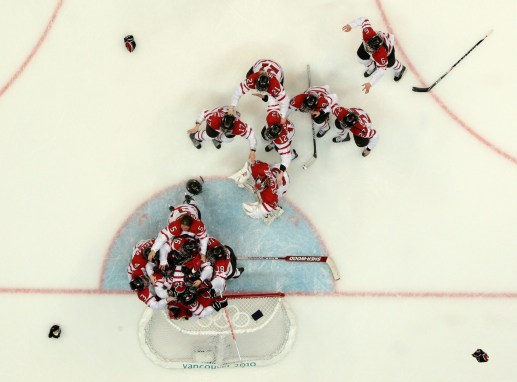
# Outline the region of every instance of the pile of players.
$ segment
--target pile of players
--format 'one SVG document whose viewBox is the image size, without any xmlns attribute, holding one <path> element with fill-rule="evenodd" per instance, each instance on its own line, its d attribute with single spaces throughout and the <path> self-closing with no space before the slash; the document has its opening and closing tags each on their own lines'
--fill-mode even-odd
<svg viewBox="0 0 517 382">
<path fill-rule="evenodd" d="M 336 95 L 331 93 L 328 85 L 310 87 L 304 92 L 289 99 L 284 88 L 284 70 L 274 60 L 260 59 L 252 66 L 234 92 L 230 105 L 202 111 L 196 121 L 195 126 L 187 131 L 193 146 L 200 150 L 203 141 L 212 141 L 217 150 L 238 136 L 248 139 L 250 150 L 247 161 L 242 169 L 230 177 L 239 186 L 255 194 L 256 202 L 242 205 L 246 214 L 255 219 L 261 219 L 268 224 L 284 213 L 278 202 L 290 186 L 287 170 L 291 163 L 298 155 L 291 146 L 295 131 L 294 124 L 287 118 L 290 112 L 310 113 L 314 135 L 320 139 L 331 130 L 330 117 L 334 116 L 338 134 L 331 140 L 335 143 L 349 142 L 353 136 L 356 146 L 363 148 L 362 156 L 367 157 L 378 142 L 378 133 L 372 127 L 371 119 L 365 111 L 359 108 L 341 106 Z M 226 307 L 227 302 L 223 295 L 227 280 L 238 278 L 245 269 L 237 268 L 235 255 L 230 247 L 209 236 L 193 197 L 202 191 L 202 183 L 196 180 L 189 180 L 185 202 L 171 209 L 168 224 L 155 239 L 141 241 L 135 245 L 128 273 L 131 289 L 137 292 L 139 299 L 154 310 L 167 308 L 172 319 L 189 318 L 201 318 Z M 354 20 L 342 28 L 346 33 L 355 27 L 361 27 L 363 40 L 357 52 L 359 62 L 366 66 L 365 77 L 372 77 L 362 87 L 366 94 L 390 67 L 395 71 L 394 81 L 400 81 L 406 69 L 395 57 L 394 38 L 391 34 L 373 30 L 368 19 L 363 17 Z M 236 109 L 239 99 L 250 90 L 257 91 L 253 95 L 267 103 L 266 125 L 261 129 L 261 136 L 266 143 L 265 152 L 276 150 L 280 156 L 280 163 L 270 164 L 256 160 L 257 139 L 252 128 L 241 120 L 241 115 Z M 199 129 L 205 121 L 206 129 Z"/>
<path fill-rule="evenodd" d="M 284 87 L 284 71 L 276 61 L 261 58 L 248 71 L 244 80 L 236 87 L 229 106 L 225 106 L 203 110 L 197 119 L 194 127 L 187 131 L 195 148 L 200 149 L 203 141 L 211 141 L 218 150 L 223 143 L 231 142 L 235 136 L 240 136 L 248 140 L 250 148 L 247 162 L 242 170 L 232 176 L 239 187 L 243 187 L 257 195 L 257 203 L 243 204 L 246 215 L 256 219 L 262 219 L 268 224 L 284 212 L 278 205 L 278 199 L 284 195 L 289 185 L 289 179 L 287 172 L 292 160 L 297 158 L 296 150 L 292 149 L 292 141 L 295 134 L 295 127 L 288 117 L 291 112 L 309 113 L 316 137 L 321 139 L 331 129 L 329 116 L 333 115 L 338 133 L 332 140 L 336 144 L 350 141 L 352 136 L 357 146 L 363 148 L 362 156 L 367 157 L 378 142 L 379 135 L 372 127 L 371 119 L 365 111 L 359 108 L 340 106 L 336 94 L 331 94 L 328 86 L 313 86 L 289 100 Z M 395 57 L 394 38 L 392 34 L 373 30 L 368 19 L 361 17 L 343 26 L 343 31 L 348 32 L 355 27 L 362 27 L 363 40 L 357 52 L 359 62 L 366 67 L 364 77 L 370 77 L 370 81 L 362 85 L 364 92 L 368 93 L 373 85 L 379 81 L 389 68 L 394 68 L 394 81 L 400 81 L 406 69 Z M 241 120 L 241 115 L 236 109 L 240 98 L 251 90 L 257 91 L 253 95 L 267 103 L 266 125 L 261 129 L 261 135 L 266 144 L 265 152 L 276 150 L 280 156 L 280 163 L 272 165 L 256 160 L 257 139 L 252 128 Z M 203 122 L 207 122 L 205 129 L 199 130 Z"/>
<path fill-rule="evenodd" d="M 161 230 L 156 239 L 142 240 L 134 246 L 131 262 L 128 267 L 128 276 L 130 288 L 137 293 L 139 299 L 149 307 L 157 310 L 168 309 L 170 319 L 199 319 L 227 307 L 227 301 L 223 294 L 226 288 L 226 280 L 239 278 L 245 268 L 237 268 L 236 257 L 232 249 L 215 238 L 208 235 L 206 228 L 201 219 L 201 213 L 192 195 L 199 195 L 202 190 L 202 182 L 192 179 L 187 182 L 187 191 L 184 203 L 170 209 L 167 226 Z"/>
</svg>

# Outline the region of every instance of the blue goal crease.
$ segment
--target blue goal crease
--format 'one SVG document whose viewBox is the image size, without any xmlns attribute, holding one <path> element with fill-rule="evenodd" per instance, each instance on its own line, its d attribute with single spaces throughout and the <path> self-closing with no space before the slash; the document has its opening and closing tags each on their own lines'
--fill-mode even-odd
<svg viewBox="0 0 517 382">
<path fill-rule="evenodd" d="M 203 192 L 195 197 L 195 201 L 200 210 L 209 235 L 214 237 L 233 248 L 237 257 L 327 256 L 326 250 L 317 233 L 306 218 L 286 200 L 281 200 L 280 204 L 284 210 L 284 214 L 268 226 L 260 220 L 251 219 L 243 212 L 242 203 L 254 201 L 254 196 L 243 189 L 237 187 L 233 181 L 227 180 L 215 179 L 206 181 L 203 186 Z M 181 185 L 166 190 L 153 198 L 136 210 L 120 230 L 107 257 L 102 286 L 106 290 L 128 290 L 127 267 L 131 258 L 133 246 L 140 240 L 155 238 L 159 232 L 166 224 L 169 213 L 168 206 L 183 203 L 185 190 Z M 333 278 L 326 263 L 300 263 L 277 260 L 240 260 L 237 265 L 246 269 L 239 279 L 229 281 L 227 287 L 229 292 L 290 292 L 321 293 L 332 292 L 334 288 Z"/>
</svg>

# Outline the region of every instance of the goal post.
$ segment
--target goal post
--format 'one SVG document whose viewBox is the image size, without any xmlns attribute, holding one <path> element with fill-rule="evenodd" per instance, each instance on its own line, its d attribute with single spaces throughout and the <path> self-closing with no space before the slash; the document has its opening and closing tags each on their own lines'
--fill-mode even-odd
<svg viewBox="0 0 517 382">
<path fill-rule="evenodd" d="M 188 369 L 201 368 L 213 369 L 237 367 L 241 368 L 267 365 L 277 362 L 290 350 L 294 339 L 296 328 L 293 315 L 285 301 L 283 293 L 248 293 L 244 294 L 227 294 L 228 302 L 227 311 L 238 346 L 237 350 L 224 309 L 197 320 L 190 319 L 171 320 L 166 309 L 159 311 L 147 308 L 144 312 L 139 325 L 139 334 L 140 344 L 147 357 L 156 364 L 163 367 Z"/>
</svg>

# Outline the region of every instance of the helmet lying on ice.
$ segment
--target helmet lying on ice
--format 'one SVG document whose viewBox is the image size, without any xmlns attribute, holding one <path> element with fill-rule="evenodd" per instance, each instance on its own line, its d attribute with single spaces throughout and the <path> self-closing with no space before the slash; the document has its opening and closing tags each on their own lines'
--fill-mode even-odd
<svg viewBox="0 0 517 382">
<path fill-rule="evenodd" d="M 187 181 L 186 186 L 187 191 L 193 195 L 197 195 L 201 193 L 202 191 L 202 185 L 200 181 L 196 179 L 191 179 Z"/>
</svg>

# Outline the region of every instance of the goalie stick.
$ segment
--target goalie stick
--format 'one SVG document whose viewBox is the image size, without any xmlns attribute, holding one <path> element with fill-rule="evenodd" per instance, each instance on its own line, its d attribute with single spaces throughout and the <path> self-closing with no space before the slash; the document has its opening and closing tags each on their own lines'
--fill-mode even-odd
<svg viewBox="0 0 517 382">
<path fill-rule="evenodd" d="M 412 87 L 413 92 L 428 92 L 438 83 L 451 71 L 453 70 L 456 65 L 457 65 L 480 44 L 493 32 L 493 28 L 480 40 L 462 57 L 444 74 L 435 82 L 430 86 L 426 88 L 416 87 Z"/>
<path fill-rule="evenodd" d="M 302 168 L 305 170 L 313 164 L 317 158 L 316 134 L 316 132 L 314 128 L 314 124 L 312 124 L 312 128 L 313 148 L 313 155 L 310 159 L 310 160 L 305 163 Z M 309 89 L 311 86 L 311 78 L 310 65 L 307 65 L 307 69 L 308 85 Z"/>
<path fill-rule="evenodd" d="M 324 256 L 291 256 L 279 257 L 270 256 L 266 257 L 237 257 L 238 260 L 279 260 L 291 262 L 310 262 L 308 263 L 324 262 L 328 265 L 333 277 L 336 281 L 340 279 L 340 275 L 338 271 L 337 267 L 334 262 L 330 257 Z"/>
</svg>

